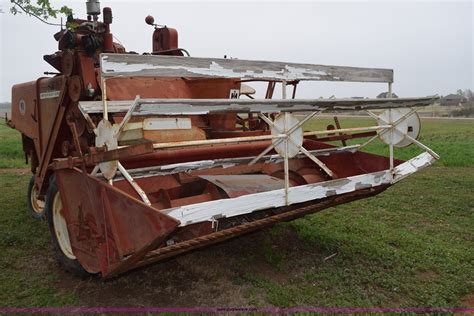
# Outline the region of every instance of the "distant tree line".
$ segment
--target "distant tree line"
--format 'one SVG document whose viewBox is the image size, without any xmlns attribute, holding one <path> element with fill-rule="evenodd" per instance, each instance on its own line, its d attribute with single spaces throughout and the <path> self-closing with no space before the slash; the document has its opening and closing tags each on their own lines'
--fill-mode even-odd
<svg viewBox="0 0 474 316">
<path fill-rule="evenodd" d="M 462 89 L 458 89 L 456 94 L 461 96 L 465 98 L 466 98 L 467 101 L 474 101 L 474 94 L 472 90 L 471 89 L 467 89 L 463 90 Z"/>
<path fill-rule="evenodd" d="M 463 90 L 462 89 L 458 89 L 456 93 L 456 95 L 460 96 L 462 101 L 458 104 L 459 106 L 455 109 L 453 109 L 450 113 L 450 115 L 457 117 L 474 117 L 474 94 L 472 90 L 471 89 L 467 89 Z"/>
</svg>

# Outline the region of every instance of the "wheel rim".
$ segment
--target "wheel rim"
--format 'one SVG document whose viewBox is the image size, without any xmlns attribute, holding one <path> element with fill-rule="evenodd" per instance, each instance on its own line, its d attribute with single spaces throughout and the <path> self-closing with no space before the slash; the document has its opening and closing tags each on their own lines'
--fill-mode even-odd
<svg viewBox="0 0 474 316">
<path fill-rule="evenodd" d="M 53 221 L 55 234 L 59 245 L 63 254 L 67 257 L 72 260 L 76 259 L 72 251 L 66 221 L 62 213 L 62 203 L 59 192 L 56 193 L 54 198 L 52 207 L 53 211 Z"/>
<path fill-rule="evenodd" d="M 33 187 L 31 191 L 30 200 L 33 211 L 38 214 L 42 214 L 44 211 L 45 202 L 37 198 L 37 191 L 35 186 L 33 184 Z"/>
</svg>

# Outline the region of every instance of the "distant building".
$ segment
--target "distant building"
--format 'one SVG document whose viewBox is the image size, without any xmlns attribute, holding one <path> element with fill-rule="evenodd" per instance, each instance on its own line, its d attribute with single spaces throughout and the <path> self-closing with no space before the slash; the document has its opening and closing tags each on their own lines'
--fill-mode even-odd
<svg viewBox="0 0 474 316">
<path fill-rule="evenodd" d="M 388 92 L 383 92 L 378 95 L 377 94 L 377 98 L 388 98 Z M 392 98 L 398 98 L 398 96 L 394 93 L 392 91 Z"/>
<path fill-rule="evenodd" d="M 462 104 L 467 102 L 467 98 L 466 98 L 463 96 L 456 94 L 450 94 L 443 97 L 439 100 L 440 105 L 445 106 L 458 106 Z"/>
</svg>

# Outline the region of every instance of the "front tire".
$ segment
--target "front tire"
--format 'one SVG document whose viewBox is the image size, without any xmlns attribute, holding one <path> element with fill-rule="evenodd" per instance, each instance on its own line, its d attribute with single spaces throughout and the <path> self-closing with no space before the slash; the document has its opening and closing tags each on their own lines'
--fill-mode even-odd
<svg viewBox="0 0 474 316">
<path fill-rule="evenodd" d="M 35 219 L 40 219 L 44 218 L 45 210 L 45 201 L 38 198 L 37 194 L 37 190 L 35 186 L 35 176 L 33 175 L 30 179 L 28 186 L 27 201 L 27 206 L 29 214 Z"/>
<path fill-rule="evenodd" d="M 46 197 L 45 212 L 45 216 L 47 220 L 52 239 L 54 253 L 56 258 L 62 267 L 67 271 L 75 275 L 83 278 L 91 275 L 82 267 L 73 253 L 69 237 L 66 220 L 62 212 L 63 209 L 60 194 L 54 176 L 53 176 L 50 181 Z"/>
</svg>

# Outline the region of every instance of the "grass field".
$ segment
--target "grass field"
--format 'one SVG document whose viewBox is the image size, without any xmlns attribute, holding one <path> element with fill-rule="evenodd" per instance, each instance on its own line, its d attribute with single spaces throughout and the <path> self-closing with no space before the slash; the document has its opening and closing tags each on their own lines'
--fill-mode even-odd
<svg viewBox="0 0 474 316">
<path fill-rule="evenodd" d="M 22 149 L 21 140 L 21 136 L 19 132 L 10 128 L 6 126 L 2 122 L 0 125 L 0 168 L 26 168 L 24 154 Z"/>
<path fill-rule="evenodd" d="M 440 154 L 442 158 L 437 164 L 413 176 L 375 197 L 328 209 L 320 213 L 233 240 L 229 242 L 181 256 L 123 276 L 105 283 L 98 280 L 79 280 L 63 272 L 54 261 L 46 223 L 33 220 L 27 215 L 25 197 L 29 174 L 2 172 L 0 176 L 0 213 L 0 306 L 272 306 L 337 306 L 358 307 L 381 306 L 387 307 L 430 306 L 443 307 L 474 306 L 474 123 L 469 121 L 424 120 L 420 140 Z M 24 167 L 19 135 L 0 124 L 0 168 L 15 168 Z M 367 119 L 341 119 L 342 127 L 363 126 L 372 123 Z M 408 158 L 417 151 L 414 146 L 395 151 L 398 158 Z M 323 118 L 311 122 L 305 128 L 310 129 L 327 125 L 331 120 Z M 385 154 L 387 148 L 377 141 L 366 150 Z"/>
</svg>

